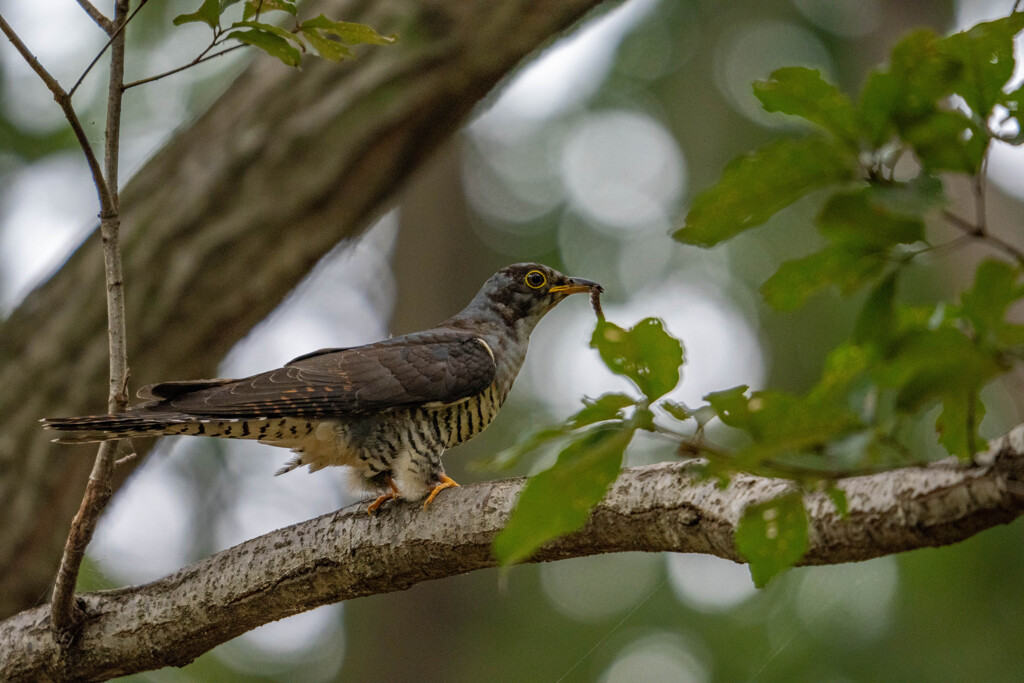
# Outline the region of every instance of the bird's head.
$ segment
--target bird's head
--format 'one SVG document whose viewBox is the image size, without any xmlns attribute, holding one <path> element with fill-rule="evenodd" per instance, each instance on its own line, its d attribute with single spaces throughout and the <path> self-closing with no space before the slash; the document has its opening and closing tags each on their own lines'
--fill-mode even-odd
<svg viewBox="0 0 1024 683">
<path fill-rule="evenodd" d="M 510 327 L 519 327 L 524 324 L 530 329 L 550 310 L 562 300 L 575 293 L 603 292 L 601 285 L 590 280 L 566 276 L 553 268 L 537 263 L 520 263 L 504 267 L 488 280 L 472 302 L 470 308 L 486 307 L 501 316 Z"/>
</svg>

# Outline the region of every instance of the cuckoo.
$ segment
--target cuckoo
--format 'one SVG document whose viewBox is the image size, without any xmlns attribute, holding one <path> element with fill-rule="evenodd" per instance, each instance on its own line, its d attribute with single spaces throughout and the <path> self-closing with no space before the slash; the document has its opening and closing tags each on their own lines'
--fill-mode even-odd
<svg viewBox="0 0 1024 683">
<path fill-rule="evenodd" d="M 277 475 L 308 465 L 310 472 L 329 466 L 346 466 L 357 489 L 377 496 L 367 510 L 372 513 L 384 502 L 396 498 L 432 501 L 442 489 L 459 485 L 446 475 L 440 459 L 444 451 L 477 435 L 492 421 L 505 400 L 524 361 L 531 332 L 546 313 L 571 294 L 589 292 L 596 297 L 603 289 L 596 282 L 570 277 L 539 263 L 510 264 L 493 275 L 463 310 L 433 328 L 362 346 L 322 349 L 293 359 L 282 367 L 246 378 L 173 381 L 144 386 L 137 395 L 146 401 L 121 414 L 43 419 L 44 428 L 63 432 L 56 443 L 81 443 L 160 435 L 188 435 L 248 439 L 293 450 L 293 456 Z"/>
</svg>

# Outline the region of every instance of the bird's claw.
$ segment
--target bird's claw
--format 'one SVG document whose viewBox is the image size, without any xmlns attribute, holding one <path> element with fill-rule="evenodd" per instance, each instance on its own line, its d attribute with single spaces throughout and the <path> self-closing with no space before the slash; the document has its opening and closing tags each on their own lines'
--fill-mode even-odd
<svg viewBox="0 0 1024 683">
<path fill-rule="evenodd" d="M 389 500 L 396 499 L 400 496 L 400 492 L 393 479 L 389 476 L 385 477 L 385 483 L 390 487 L 390 492 L 381 495 L 368 506 L 367 511 L 368 515 L 373 515 L 382 504 Z"/>
<path fill-rule="evenodd" d="M 459 487 L 459 484 L 449 477 L 445 475 L 441 475 L 439 483 L 435 485 L 425 502 L 423 506 L 424 510 L 426 509 L 438 494 L 442 490 L 453 487 Z"/>
</svg>

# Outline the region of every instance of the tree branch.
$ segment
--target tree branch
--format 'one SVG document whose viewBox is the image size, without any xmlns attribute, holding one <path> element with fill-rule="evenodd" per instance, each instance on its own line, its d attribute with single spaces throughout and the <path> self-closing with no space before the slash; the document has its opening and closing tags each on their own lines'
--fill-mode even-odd
<svg viewBox="0 0 1024 683">
<path fill-rule="evenodd" d="M 109 192 L 100 165 L 71 102 L 71 98 L 54 77 L 46 70 L 4 18 L 0 14 L 0 29 L 48 88 L 65 115 L 86 158 L 94 182 L 96 186 L 102 214 L 112 210 Z"/>
<path fill-rule="evenodd" d="M 118 210 L 119 149 L 125 55 L 125 40 L 129 6 L 128 0 L 116 0 L 114 22 L 121 26 L 112 36 L 105 133 L 104 177 L 109 195 L 101 213 L 100 233 L 102 245 L 107 312 L 109 370 L 108 411 L 117 412 L 126 409 L 128 372 L 123 273 L 120 245 L 120 216 Z M 115 444 L 104 443 L 99 447 L 83 498 L 71 526 L 57 573 L 51 603 L 51 623 L 62 645 L 66 647 L 74 637 L 84 617 L 77 605 L 74 595 L 80 567 L 100 517 L 112 495 L 111 478 L 117 448 Z"/>
<path fill-rule="evenodd" d="M 190 62 L 167 71 L 150 76 L 128 83 L 123 86 L 125 90 L 145 84 L 153 82 L 178 73 L 221 56 L 242 48 L 247 47 L 245 44 L 238 44 L 210 54 L 206 54 L 205 52 Z"/>
<path fill-rule="evenodd" d="M 110 35 L 108 40 L 87 66 L 68 92 L 69 98 L 73 96 L 82 83 L 107 50 L 119 39 L 119 36 L 123 36 L 128 24 L 139 12 L 146 4 L 148 0 L 140 0 L 139 5 L 132 11 L 130 15 L 115 12 L 115 19 L 111 26 L 111 30 L 107 30 Z M 116 29 L 112 28 L 116 25 Z"/>
<path fill-rule="evenodd" d="M 80 638 L 65 655 L 75 680 L 96 680 L 166 666 L 182 666 L 212 647 L 263 624 L 326 604 L 367 595 L 402 590 L 424 581 L 496 566 L 489 549 L 495 534 L 503 527 L 524 483 L 523 478 L 472 485 L 447 492 L 425 513 L 419 504 L 390 505 L 371 517 L 360 504 L 261 536 L 207 558 L 153 583 L 80 596 L 88 618 Z M 951 544 L 1024 514 L 1024 425 L 994 442 L 979 466 L 963 466 L 953 460 L 840 481 L 849 502 L 848 516 L 842 519 L 824 492 L 805 496 L 811 528 L 809 547 L 801 565 L 821 565 L 857 561 L 918 548 Z M 626 469 L 582 530 L 547 546 L 531 561 L 548 561 L 613 552 L 636 551 L 697 552 L 741 562 L 732 538 L 745 506 L 771 499 L 793 486 L 789 481 L 738 475 L 724 491 L 715 480 L 696 480 L 688 463 L 667 463 Z M 61 658 L 46 631 L 46 608 L 34 608 L 0 623 L 0 677 L 14 681 L 52 674 Z"/>
<path fill-rule="evenodd" d="M 76 0 L 82 8 L 93 20 L 100 27 L 109 35 L 112 33 L 114 24 L 106 16 L 87 0 Z"/>
</svg>

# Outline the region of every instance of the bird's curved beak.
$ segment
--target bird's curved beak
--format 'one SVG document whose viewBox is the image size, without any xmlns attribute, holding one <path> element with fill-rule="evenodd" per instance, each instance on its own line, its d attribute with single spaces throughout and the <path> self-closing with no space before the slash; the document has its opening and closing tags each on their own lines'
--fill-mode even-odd
<svg viewBox="0 0 1024 683">
<path fill-rule="evenodd" d="M 599 283 L 589 280 L 581 278 L 570 278 L 568 284 L 557 285 L 550 288 L 548 292 L 561 292 L 567 294 L 591 292 L 595 290 L 599 293 L 604 292 L 603 288 Z"/>
</svg>

